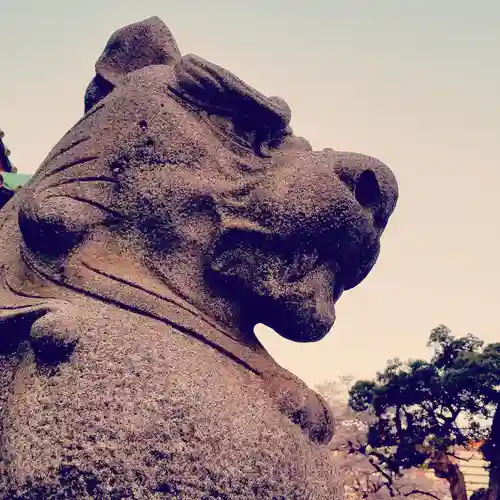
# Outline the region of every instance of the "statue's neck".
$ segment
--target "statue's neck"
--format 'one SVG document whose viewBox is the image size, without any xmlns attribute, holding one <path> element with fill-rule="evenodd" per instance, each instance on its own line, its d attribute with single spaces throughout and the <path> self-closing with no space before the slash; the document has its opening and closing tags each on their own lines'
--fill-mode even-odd
<svg viewBox="0 0 500 500">
<path fill-rule="evenodd" d="M 213 234 L 206 234 L 202 239 L 194 238 L 182 233 L 183 244 L 177 245 L 165 252 L 158 253 L 145 249 L 142 242 L 132 243 L 129 237 L 126 243 L 134 247 L 124 250 L 124 241 L 118 241 L 114 247 L 108 242 L 114 240 L 114 235 L 107 234 L 106 253 L 113 252 L 119 256 L 115 259 L 111 254 L 106 263 L 116 263 L 114 272 L 119 273 L 128 268 L 137 268 L 134 277 L 143 283 L 146 288 L 166 294 L 177 304 L 201 318 L 228 336 L 257 352 L 269 356 L 254 334 L 255 325 L 242 320 L 240 301 L 231 299 L 213 291 L 207 283 L 205 257 L 211 252 L 206 242 L 213 239 Z M 123 259 L 131 259 L 131 265 L 124 264 Z M 102 254 L 102 250 L 97 251 Z"/>
<path fill-rule="evenodd" d="M 172 253 L 167 261 L 149 261 L 140 254 L 108 240 L 103 244 L 96 239 L 87 243 L 72 257 L 67 269 L 68 280 L 77 278 L 80 283 L 94 293 L 100 289 L 113 290 L 113 295 L 129 305 L 140 305 L 146 312 L 153 313 L 170 320 L 174 317 L 179 326 L 189 326 L 185 322 L 196 329 L 198 334 L 202 336 L 207 329 L 218 334 L 264 358 L 272 359 L 251 330 L 242 331 L 238 324 L 239 314 L 229 302 L 211 293 L 204 283 L 202 266 L 181 254 Z M 80 276 L 70 276 L 73 268 L 77 274 L 86 273 L 85 280 Z"/>
</svg>

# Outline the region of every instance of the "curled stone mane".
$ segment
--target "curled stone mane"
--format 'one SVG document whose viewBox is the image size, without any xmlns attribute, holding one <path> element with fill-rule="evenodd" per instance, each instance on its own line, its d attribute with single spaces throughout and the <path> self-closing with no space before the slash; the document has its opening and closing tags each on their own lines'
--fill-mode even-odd
<svg viewBox="0 0 500 500">
<path fill-rule="evenodd" d="M 175 67 L 176 80 L 171 89 L 180 96 L 204 111 L 226 118 L 242 130 L 246 129 L 248 133 L 255 132 L 256 141 L 275 139 L 279 140 L 289 133 L 288 127 L 291 119 L 291 110 L 285 101 L 277 97 L 268 98 L 246 84 L 230 72 L 195 55 L 187 55 L 181 59 Z"/>
<path fill-rule="evenodd" d="M 51 151 L 33 178 L 0 210 L 0 498 L 299 498 L 319 500 L 342 497 L 342 485 L 327 446 L 334 432 L 332 413 L 322 398 L 273 360 L 253 333 L 256 323 L 264 323 L 294 342 L 314 342 L 324 337 L 335 322 L 335 305 L 343 293 L 359 285 L 370 272 L 380 254 L 380 240 L 398 199 L 398 186 L 392 171 L 378 159 L 362 154 L 332 150 L 315 151 L 306 139 L 295 136 L 290 126 L 291 109 L 283 99 L 263 95 L 221 67 L 192 54 L 182 56 L 172 33 L 156 16 L 117 30 L 110 38 L 95 66 L 95 75 L 84 94 L 84 114 Z"/>
</svg>

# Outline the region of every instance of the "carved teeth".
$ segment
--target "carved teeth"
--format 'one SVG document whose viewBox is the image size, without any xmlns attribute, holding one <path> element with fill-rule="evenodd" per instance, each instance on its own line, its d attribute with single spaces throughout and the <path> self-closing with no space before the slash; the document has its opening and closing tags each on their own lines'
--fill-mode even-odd
<svg viewBox="0 0 500 500">
<path fill-rule="evenodd" d="M 291 264 L 287 268 L 285 271 L 284 276 L 287 281 L 293 282 L 301 279 L 318 267 L 320 262 L 319 253 L 316 249 L 310 252 L 300 251 L 294 253 Z"/>
</svg>

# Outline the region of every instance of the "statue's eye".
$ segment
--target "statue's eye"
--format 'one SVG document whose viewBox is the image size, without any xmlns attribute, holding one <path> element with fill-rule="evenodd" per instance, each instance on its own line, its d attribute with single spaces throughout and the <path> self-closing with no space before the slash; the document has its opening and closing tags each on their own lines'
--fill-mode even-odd
<svg viewBox="0 0 500 500">
<path fill-rule="evenodd" d="M 270 132 L 264 137 L 261 139 L 257 145 L 257 149 L 260 154 L 264 156 L 270 156 L 271 151 L 277 149 L 282 145 L 284 141 L 287 136 L 291 135 L 291 129 L 281 129 L 281 130 Z"/>
<path fill-rule="evenodd" d="M 255 120 L 242 116 L 235 118 L 231 116 L 226 116 L 222 109 L 215 113 L 209 113 L 205 112 L 201 114 L 209 124 L 234 144 L 262 157 L 269 157 L 272 150 L 278 148 L 282 143 L 285 137 L 291 133 L 289 128 L 276 130 L 262 127 L 260 128 L 256 126 Z"/>
<path fill-rule="evenodd" d="M 248 131 L 245 128 L 242 124 L 236 124 L 231 118 L 221 115 L 212 113 L 207 115 L 209 123 L 213 126 L 226 137 L 239 146 L 249 150 L 254 149 L 253 145 L 255 141 L 255 133 Z"/>
</svg>

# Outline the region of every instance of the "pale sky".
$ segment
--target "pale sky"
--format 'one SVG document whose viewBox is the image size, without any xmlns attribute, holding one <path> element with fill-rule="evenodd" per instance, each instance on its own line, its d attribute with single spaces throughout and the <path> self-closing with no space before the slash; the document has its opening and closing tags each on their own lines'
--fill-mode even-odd
<svg viewBox="0 0 500 500">
<path fill-rule="evenodd" d="M 223 0 L 85 0 L 0 0 L 0 123 L 13 160 L 21 172 L 33 173 L 53 146 L 82 115 L 84 90 L 93 75 L 95 61 L 111 33 L 122 26 L 157 14 L 174 33 L 182 53 L 192 52 L 228 69 L 264 93 L 284 97 L 292 107 L 294 131 L 310 140 L 317 150 L 326 147 L 372 154 L 391 166 L 400 182 L 400 202 L 383 238 L 381 257 L 369 277 L 357 288 L 344 294 L 337 306 L 337 322 L 329 335 L 319 343 L 306 345 L 288 342 L 267 329 L 259 329 L 259 337 L 278 362 L 313 386 L 341 374 L 370 378 L 392 357 L 418 357 L 428 355 L 425 345 L 431 328 L 442 322 L 459 335 L 471 332 L 489 342 L 500 341 L 500 204 L 500 4 L 499 0 L 255 0 L 251 2 Z"/>
</svg>

